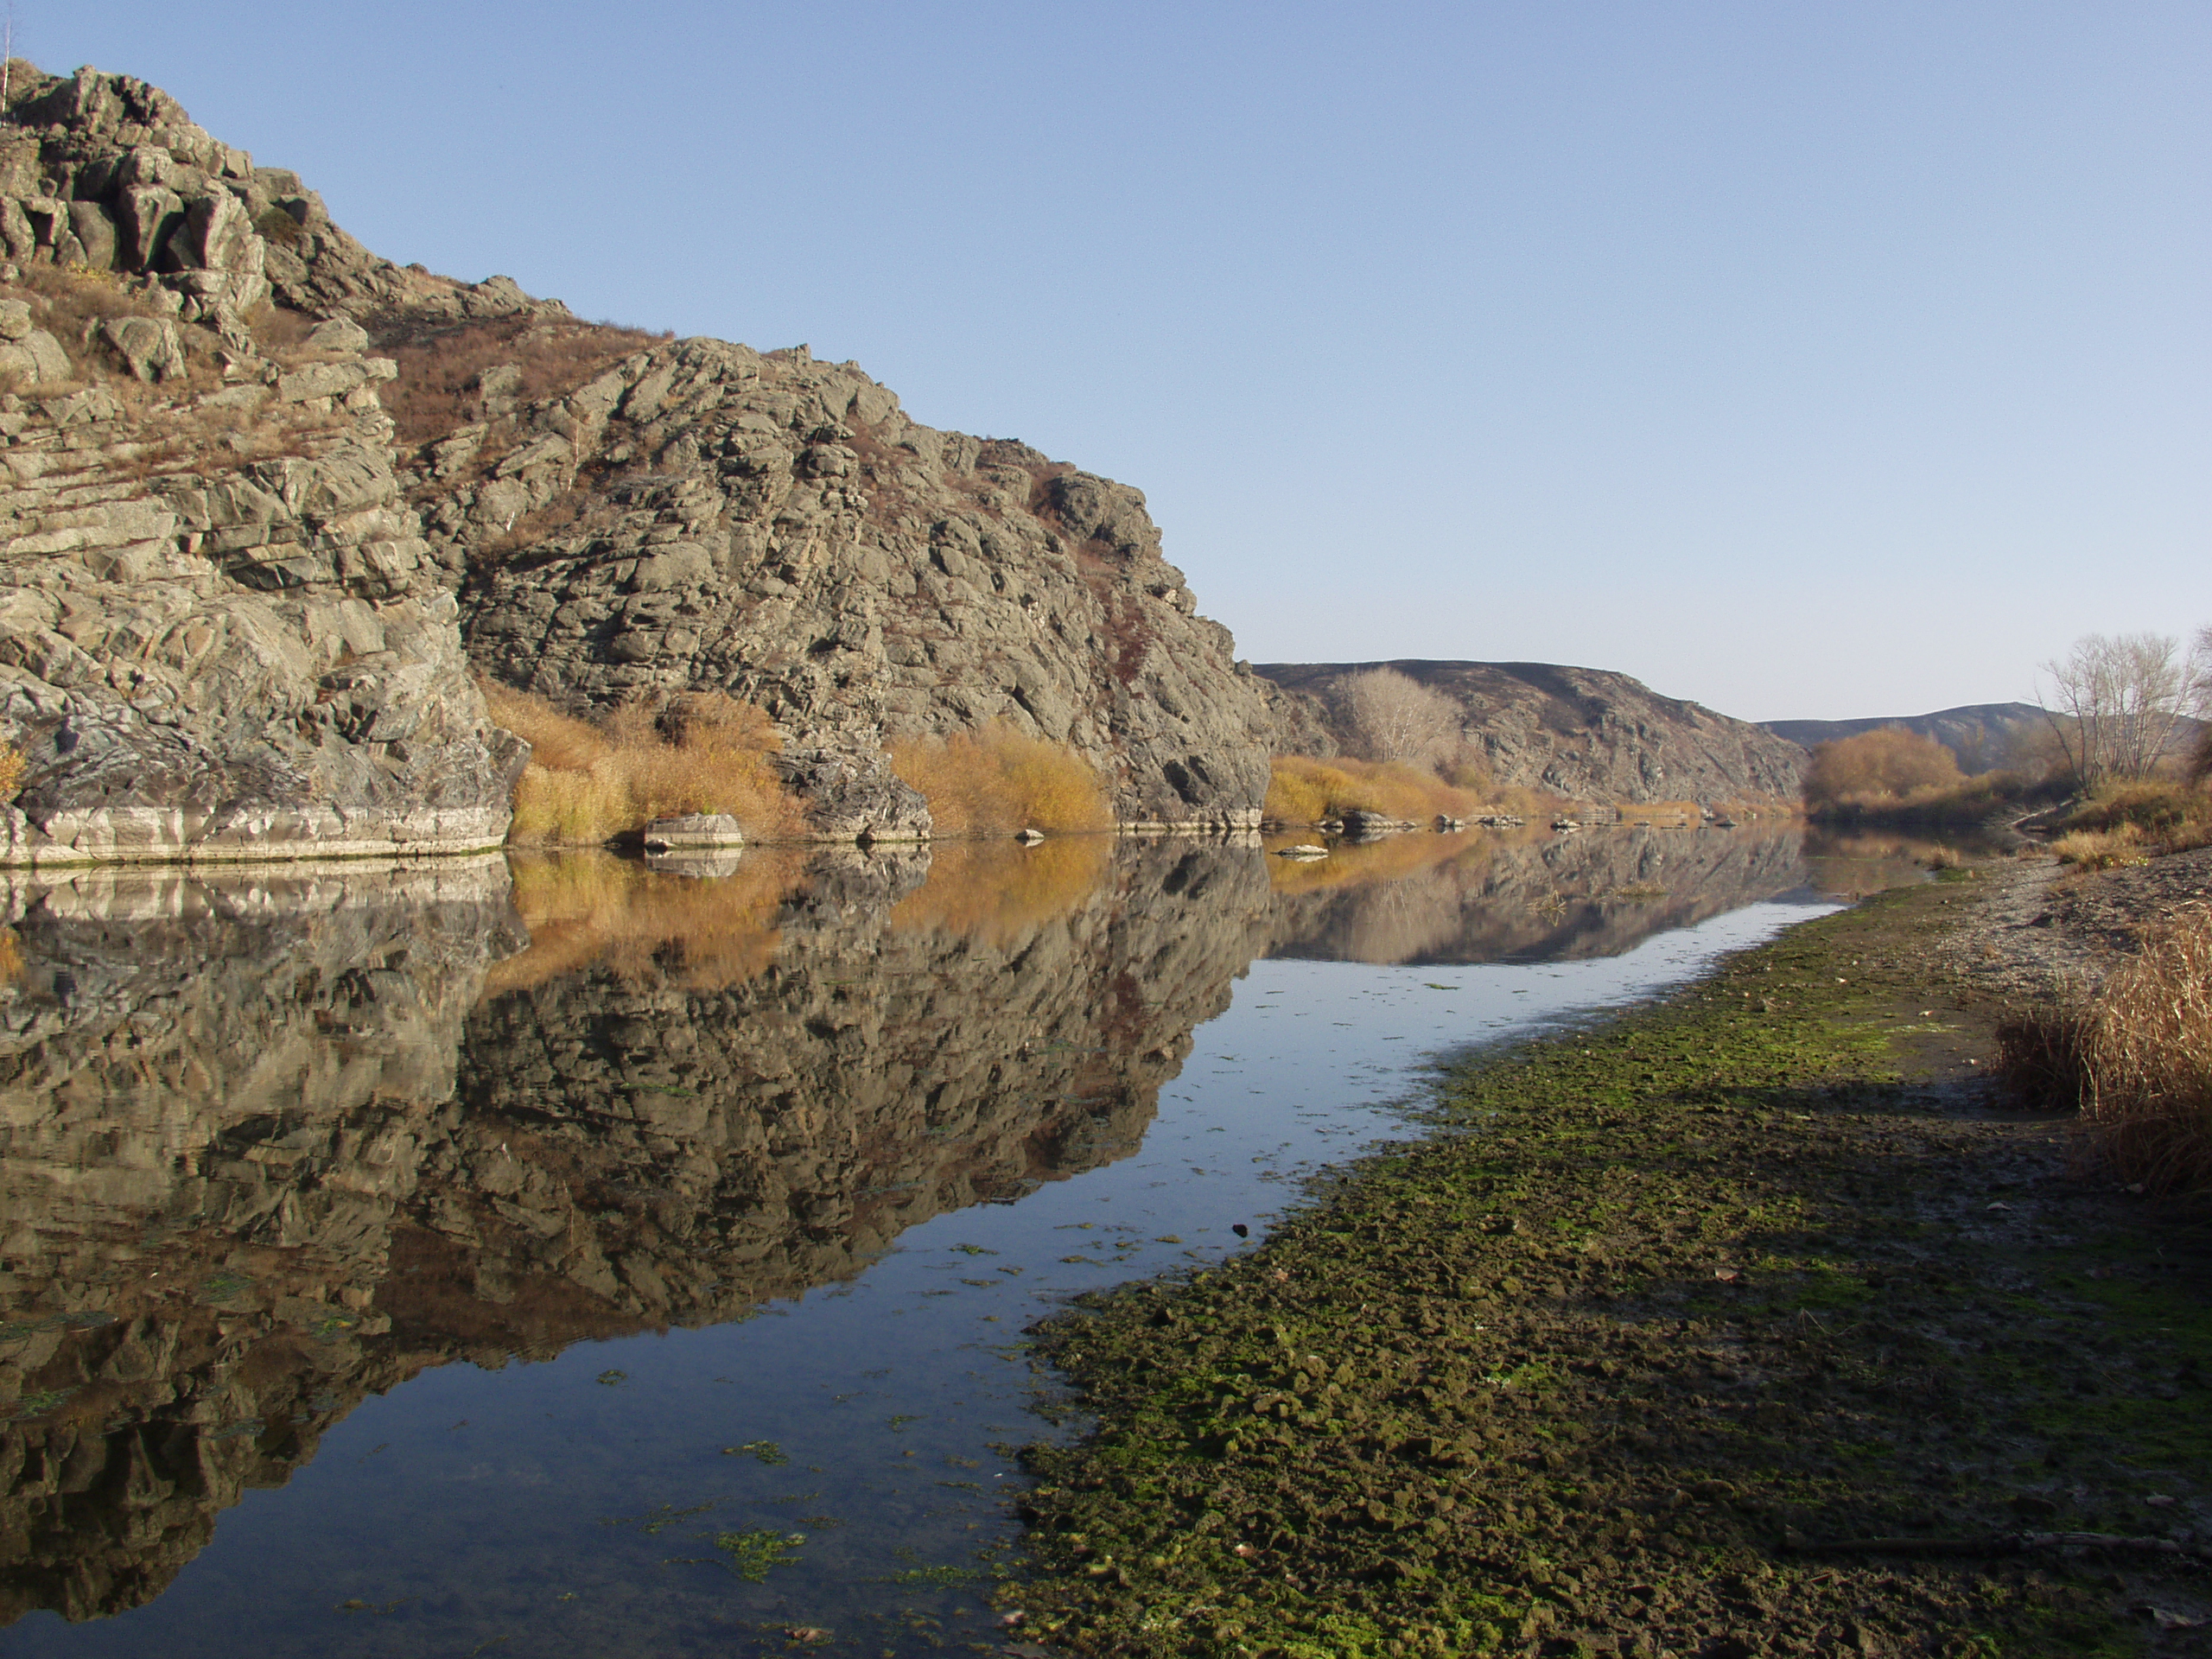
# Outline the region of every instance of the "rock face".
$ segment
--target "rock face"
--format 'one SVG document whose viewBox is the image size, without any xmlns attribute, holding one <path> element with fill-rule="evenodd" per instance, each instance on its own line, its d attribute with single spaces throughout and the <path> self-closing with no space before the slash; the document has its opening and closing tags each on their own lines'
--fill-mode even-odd
<svg viewBox="0 0 2212 1659">
<path fill-rule="evenodd" d="M 735 1319 L 765 1301 L 851 1277 L 910 1225 L 1133 1152 L 1201 1022 L 1218 1013 L 1267 932 L 1270 899 L 1257 850 L 1121 843 L 1054 913 L 1006 927 L 955 926 L 898 906 L 930 855 L 907 849 L 873 861 L 846 849 L 766 906 L 767 952 L 708 961 L 695 883 L 643 876 L 629 918 L 660 901 L 688 921 L 657 950 L 616 967 L 588 960 L 500 980 L 521 940 L 501 860 L 248 879 L 238 874 L 120 872 L 18 883 L 12 896 L 21 964 L 0 999 L 0 1624 L 39 1607 L 84 1619 L 149 1601 L 208 1542 L 218 1515 L 251 1487 L 281 1484 L 360 1400 L 443 1363 L 549 1357 L 572 1342 Z M 561 927 L 547 922 L 531 949 L 559 954 Z M 988 868 L 969 874 L 968 892 L 1003 890 Z"/>
<path fill-rule="evenodd" d="M 1798 745 L 1753 724 L 1720 715 L 1694 703 L 1661 696 L 1624 674 L 1560 665 L 1404 660 L 1388 663 L 1257 665 L 1255 671 L 1279 689 L 1275 706 L 1285 751 L 1322 755 L 1358 752 L 1335 691 L 1346 676 L 1380 666 L 1394 669 L 1459 702 L 1465 713 L 1464 735 L 1498 784 L 1534 788 L 1573 799 L 1603 802 L 1796 800 L 1807 754 Z"/>
<path fill-rule="evenodd" d="M 0 859 L 16 861 L 457 851 L 499 843 L 524 748 L 490 723 L 461 645 L 451 582 L 432 559 L 391 465 L 391 424 L 377 395 L 395 365 L 364 353 L 366 334 L 340 320 L 310 330 L 290 306 L 321 305 L 341 295 L 437 287 L 394 276 L 336 232 L 297 180 L 216 142 L 144 83 L 86 72 L 30 85 L 0 137 L 0 365 L 16 378 L 0 402 L 0 737 L 26 757 L 20 792 L 0 817 Z"/>
<path fill-rule="evenodd" d="M 0 823 L 0 857 L 12 861 L 452 850 L 499 841 L 523 750 L 487 721 L 471 664 L 582 713 L 676 691 L 722 690 L 765 707 L 782 728 L 788 773 L 824 836 L 926 834 L 928 817 L 883 764 L 886 743 L 996 721 L 1072 747 L 1097 767 L 1124 822 L 1221 827 L 1256 822 L 1272 731 L 1263 695 L 1165 559 L 1139 493 L 1014 444 L 929 430 L 855 367 L 697 339 L 632 349 L 641 336 L 583 325 L 500 276 L 470 286 L 378 258 L 342 232 L 299 178 L 218 141 L 147 83 L 89 71 L 23 79 L 0 141 L 0 734 L 29 759 L 20 812 Z M 469 382 L 469 414 L 439 425 L 391 383 L 404 359 L 435 381 L 439 364 L 372 345 L 512 325 L 518 360 L 488 363 Z M 547 372 L 531 324 L 557 325 L 571 373 Z M 400 475 L 388 407 L 410 414 Z"/>
<path fill-rule="evenodd" d="M 817 363 L 804 348 L 764 353 L 708 340 L 684 340 L 636 354 L 568 396 L 522 408 L 491 429 L 467 431 L 429 450 L 416 499 L 448 565 L 465 571 L 461 621 L 472 657 L 488 674 L 582 711 L 691 689 L 721 690 L 766 709 L 801 747 L 868 755 L 888 742 L 999 722 L 1074 748 L 1098 769 L 1122 822 L 1230 827 L 1257 823 L 1273 732 L 1263 692 L 1234 658 L 1228 631 L 1202 617 L 1136 491 L 1055 462 L 1021 444 L 938 431 L 909 421 L 893 394 L 849 365 Z M 496 461 L 468 458 L 470 445 L 496 448 Z"/>
</svg>

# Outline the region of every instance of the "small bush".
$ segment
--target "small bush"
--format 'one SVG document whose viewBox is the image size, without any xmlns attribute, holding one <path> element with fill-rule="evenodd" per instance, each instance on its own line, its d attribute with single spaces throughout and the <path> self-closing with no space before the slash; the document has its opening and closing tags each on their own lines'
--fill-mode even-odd
<svg viewBox="0 0 2212 1659">
<path fill-rule="evenodd" d="M 11 799 L 21 785 L 28 763 L 26 756 L 12 745 L 0 745 L 0 799 Z"/>
<path fill-rule="evenodd" d="M 929 804 L 937 834 L 942 836 L 1011 832 L 1026 828 L 1065 832 L 1109 830 L 1114 821 L 1104 790 L 1092 767 L 1071 748 L 1026 734 L 996 721 L 979 729 L 940 738 L 912 739 L 894 743 L 890 751 L 893 769 L 902 779 L 923 794 Z"/>
<path fill-rule="evenodd" d="M 753 840 L 778 840 L 802 836 L 806 829 L 803 807 L 784 787 L 768 759 L 780 743 L 765 712 L 719 694 L 690 694 L 660 703 L 632 703 L 612 712 L 598 725 L 566 715 L 543 699 L 493 682 L 484 687 L 493 720 L 533 745 L 532 757 L 516 786 L 510 841 L 519 845 L 599 844 L 639 832 L 654 818 L 697 812 L 730 814 Z"/>
</svg>

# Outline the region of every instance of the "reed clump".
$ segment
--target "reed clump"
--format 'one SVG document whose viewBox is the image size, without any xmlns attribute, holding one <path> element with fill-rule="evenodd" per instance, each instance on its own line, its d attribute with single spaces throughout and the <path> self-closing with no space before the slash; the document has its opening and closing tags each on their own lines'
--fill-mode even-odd
<svg viewBox="0 0 2212 1659">
<path fill-rule="evenodd" d="M 483 688 L 494 721 L 532 744 L 532 757 L 515 787 L 510 842 L 518 845 L 596 845 L 640 833 L 652 819 L 692 813 L 725 813 L 735 817 L 750 839 L 774 841 L 804 835 L 803 807 L 783 785 L 770 760 L 780 745 L 772 724 L 761 710 L 719 693 L 689 694 L 661 702 L 630 702 L 594 722 L 565 714 L 544 699 L 493 682 Z"/>
<path fill-rule="evenodd" d="M 890 747 L 892 764 L 896 773 L 926 798 L 938 836 L 982 834 L 1032 829 L 1067 833 L 1111 829 L 1114 820 L 1105 791 L 1096 772 L 1073 749 L 1024 734 L 1004 722 L 994 721 L 976 729 L 941 737 L 906 739 Z"/>
<path fill-rule="evenodd" d="M 2212 1192 L 2212 912 L 2197 912 L 2154 934 L 2138 959 L 2113 973 L 2094 999 L 2064 1001 L 2014 1015 L 1998 1032 L 1999 1072 L 2029 1104 L 2077 1111 L 2098 1154 L 2126 1181 L 2160 1196 L 2202 1198 Z"/>
</svg>

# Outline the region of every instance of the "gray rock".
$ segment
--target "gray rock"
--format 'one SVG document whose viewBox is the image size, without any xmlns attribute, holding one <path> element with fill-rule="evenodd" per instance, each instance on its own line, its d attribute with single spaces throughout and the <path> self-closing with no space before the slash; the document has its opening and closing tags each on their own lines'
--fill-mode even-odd
<svg viewBox="0 0 2212 1659">
<path fill-rule="evenodd" d="M 932 819 L 924 797 L 896 776 L 885 756 L 852 753 L 821 748 L 779 753 L 772 760 L 783 782 L 803 801 L 811 831 L 823 838 L 869 843 L 925 841 L 932 833 Z"/>
<path fill-rule="evenodd" d="M 106 319 L 100 324 L 97 339 L 123 369 L 142 382 L 153 383 L 181 377 L 186 372 L 187 361 L 177 325 L 169 320 L 128 316 Z"/>
<path fill-rule="evenodd" d="M 317 324 L 308 334 L 305 343 L 309 349 L 356 354 L 366 353 L 371 342 L 367 332 L 350 318 L 338 315 Z"/>
<path fill-rule="evenodd" d="M 105 206 L 99 201 L 79 200 L 69 203 L 71 230 L 79 243 L 81 262 L 92 270 L 111 270 L 116 264 L 120 244 L 116 220 Z"/>
<path fill-rule="evenodd" d="M 652 820 L 644 830 L 644 843 L 648 852 L 668 852 L 738 848 L 744 844 L 745 836 L 738 819 L 728 814 L 692 814 Z"/>
</svg>

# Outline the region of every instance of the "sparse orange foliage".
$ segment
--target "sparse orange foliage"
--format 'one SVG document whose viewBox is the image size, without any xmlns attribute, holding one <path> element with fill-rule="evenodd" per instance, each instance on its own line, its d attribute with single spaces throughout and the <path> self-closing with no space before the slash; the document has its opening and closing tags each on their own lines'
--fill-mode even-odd
<svg viewBox="0 0 2212 1659">
<path fill-rule="evenodd" d="M 927 799 L 938 836 L 953 836 L 1033 829 L 1064 832 L 1108 830 L 1114 823 L 1104 790 L 1093 769 L 1076 752 L 995 721 L 978 729 L 939 739 L 906 740 L 891 746 L 893 771 Z"/>
<path fill-rule="evenodd" d="M 778 840 L 804 834 L 804 810 L 781 783 L 767 758 L 779 747 L 777 734 L 765 712 L 718 693 L 690 694 L 660 704 L 635 702 L 613 711 L 598 725 L 566 715 L 542 698 L 487 681 L 484 690 L 494 721 L 533 744 L 532 758 L 517 785 L 510 841 L 518 844 L 594 844 L 639 831 L 653 818 L 696 812 L 730 814 L 753 840 Z"/>
</svg>

